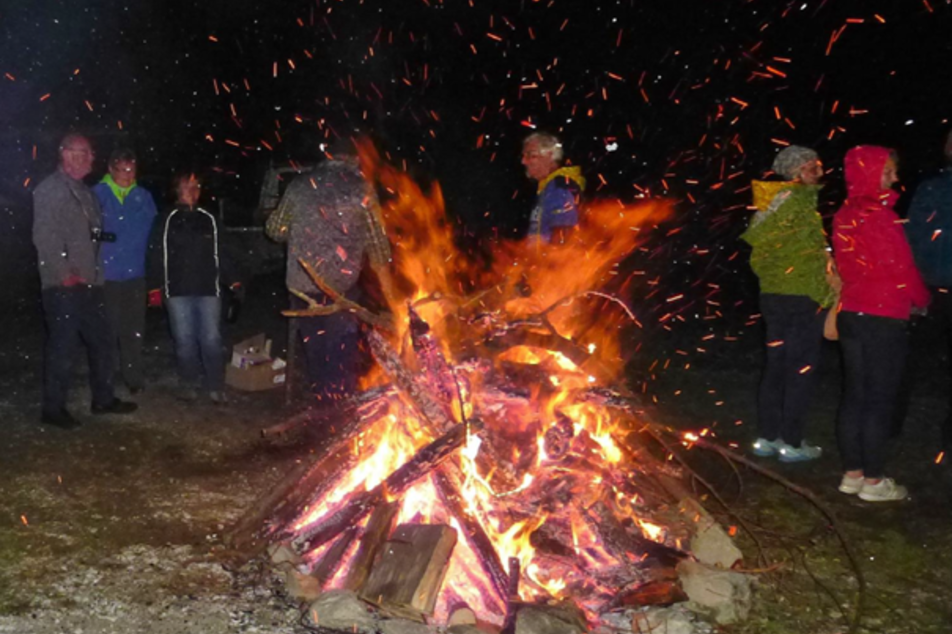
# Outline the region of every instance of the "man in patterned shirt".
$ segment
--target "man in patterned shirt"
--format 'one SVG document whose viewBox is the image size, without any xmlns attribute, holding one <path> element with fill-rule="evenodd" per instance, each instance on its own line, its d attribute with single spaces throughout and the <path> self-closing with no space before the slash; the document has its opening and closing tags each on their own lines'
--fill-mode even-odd
<svg viewBox="0 0 952 634">
<path fill-rule="evenodd" d="M 276 241 L 288 243 L 288 257 L 286 280 L 287 289 L 303 293 L 319 304 L 328 304 L 332 301 L 316 287 L 299 262 L 306 261 L 335 292 L 353 301 L 361 302 L 363 291 L 359 282 L 364 266 L 383 267 L 390 258 L 389 245 L 376 213 L 377 203 L 375 193 L 362 174 L 353 143 L 349 138 L 328 151 L 328 158 L 316 167 L 298 176 L 288 187 L 277 208 L 267 221 L 266 234 Z M 337 401 L 356 390 L 363 362 L 359 323 L 353 315 L 343 311 L 329 315 L 305 317 L 299 320 L 300 333 L 303 340 L 309 375 L 315 395 L 324 401 Z M 298 307 L 304 308 L 304 302 L 295 298 Z"/>
</svg>

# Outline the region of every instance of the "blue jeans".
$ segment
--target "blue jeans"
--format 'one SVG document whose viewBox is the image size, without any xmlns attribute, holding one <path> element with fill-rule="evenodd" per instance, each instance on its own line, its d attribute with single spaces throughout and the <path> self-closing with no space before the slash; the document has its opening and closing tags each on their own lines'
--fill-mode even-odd
<svg viewBox="0 0 952 634">
<path fill-rule="evenodd" d="M 102 286 L 81 286 L 48 288 L 42 291 L 42 301 L 48 333 L 45 349 L 43 404 L 43 412 L 54 413 L 66 407 L 71 366 L 76 345 L 81 340 L 87 348 L 90 370 L 89 374 L 93 405 L 104 406 L 114 401 L 112 339 L 105 309 L 105 298 Z"/>
<path fill-rule="evenodd" d="M 214 296 L 175 296 L 166 299 L 172 334 L 174 341 L 180 378 L 185 385 L 192 386 L 198 385 L 203 367 L 205 376 L 204 387 L 210 391 L 219 391 L 223 389 L 224 381 L 224 361 L 220 331 L 221 311 L 221 299 Z"/>
</svg>

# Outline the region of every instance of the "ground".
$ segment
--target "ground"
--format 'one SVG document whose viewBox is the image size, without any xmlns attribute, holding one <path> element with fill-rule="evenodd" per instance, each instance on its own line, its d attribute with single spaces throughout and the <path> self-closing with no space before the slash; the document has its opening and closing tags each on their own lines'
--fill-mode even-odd
<svg viewBox="0 0 952 634">
<path fill-rule="evenodd" d="M 189 405 L 176 399 L 171 349 L 162 312 L 150 312 L 147 342 L 149 389 L 138 397 L 140 412 L 130 417 L 90 417 L 82 364 L 78 358 L 71 405 L 86 425 L 71 433 L 38 425 L 42 330 L 36 300 L 26 299 L 7 312 L 3 326 L 8 342 L 0 351 L 0 408 L 5 432 L 0 449 L 0 577 L 0 631 L 20 634 L 234 632 L 303 633 L 294 606 L 273 595 L 267 575 L 231 575 L 214 559 L 224 530 L 308 451 L 307 443 L 276 444 L 260 439 L 260 429 L 287 416 L 282 390 L 250 394 L 230 392 L 231 404 L 219 407 L 205 401 Z M 821 370 L 823 380 L 811 414 L 810 436 L 828 451 L 816 464 L 786 465 L 761 460 L 795 483 L 810 487 L 831 510 L 858 554 L 868 584 L 862 631 L 895 633 L 950 632 L 952 620 L 952 541 L 949 536 L 952 481 L 947 465 L 935 465 L 938 441 L 936 422 L 944 416 L 945 361 L 928 341 L 919 340 L 914 351 L 917 382 L 907 423 L 890 471 L 913 492 L 911 501 L 888 505 L 867 504 L 836 492 L 839 475 L 832 430 L 840 387 L 836 348 L 830 345 Z M 720 487 L 733 512 L 755 529 L 768 560 L 758 561 L 756 545 L 741 529 L 738 534 L 759 590 L 748 622 L 723 628 L 728 634 L 846 632 L 843 614 L 853 608 L 857 584 L 827 520 L 806 501 L 744 468 L 736 475 L 721 460 L 694 448 L 688 455 L 699 471 Z M 705 345 L 705 354 L 681 357 L 649 382 L 648 393 L 657 396 L 660 421 L 686 429 L 713 428 L 721 442 L 745 444 L 754 437 L 754 401 L 760 356 L 756 326 L 735 341 Z M 249 284 L 248 310 L 225 333 L 230 342 L 263 330 L 282 343 L 280 275 L 258 277 Z M 648 377 L 647 364 L 634 365 L 632 380 Z M 701 337 L 686 325 L 679 338 Z M 721 515 L 725 524 L 738 526 L 737 516 Z M 711 499 L 706 500 L 711 511 L 724 511 Z"/>
</svg>

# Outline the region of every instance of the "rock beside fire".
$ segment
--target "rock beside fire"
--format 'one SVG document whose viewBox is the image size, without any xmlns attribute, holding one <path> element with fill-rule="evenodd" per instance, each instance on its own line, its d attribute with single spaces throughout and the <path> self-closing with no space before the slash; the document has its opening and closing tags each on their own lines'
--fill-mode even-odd
<svg viewBox="0 0 952 634">
<path fill-rule="evenodd" d="M 320 580 L 312 576 L 301 572 L 289 563 L 285 563 L 277 568 L 284 574 L 285 588 L 288 596 L 297 601 L 304 602 L 311 602 L 320 597 L 322 593 L 322 584 Z"/>
<path fill-rule="evenodd" d="M 710 567 L 695 561 L 685 560 L 680 563 L 677 568 L 682 588 L 689 598 L 687 607 L 714 620 L 718 624 L 723 625 L 737 622 L 746 618 L 749 612 L 751 603 L 751 587 L 750 580 L 746 575 Z"/>
<path fill-rule="evenodd" d="M 692 497 L 686 497 L 680 501 L 679 509 L 681 516 L 695 523 L 690 543 L 690 549 L 695 558 L 702 563 L 725 569 L 730 569 L 743 558 L 743 554 L 720 524 L 706 511 L 697 500 Z"/>
<path fill-rule="evenodd" d="M 446 630 L 448 634 L 487 634 L 488 630 L 482 629 L 475 625 L 466 624 L 464 625 L 455 625 L 450 627 Z"/>
<path fill-rule="evenodd" d="M 378 623 L 379 632 L 382 634 L 436 634 L 436 629 L 422 624 L 411 621 L 399 619 L 394 619 L 390 620 L 385 620 Z"/>
<path fill-rule="evenodd" d="M 287 543 L 281 542 L 269 545 L 267 551 L 272 563 L 277 566 L 286 563 L 296 565 L 302 562 L 301 556 Z"/>
<path fill-rule="evenodd" d="M 610 634 L 629 631 L 641 634 L 711 634 L 714 626 L 702 620 L 700 616 L 681 605 L 664 608 L 649 607 L 601 615 L 601 623 L 599 628 L 595 630 L 594 634 Z"/>
<path fill-rule="evenodd" d="M 695 558 L 702 563 L 728 570 L 744 558 L 742 554 L 726 531 L 717 522 L 711 521 L 705 525 L 698 526 L 698 531 L 691 540 L 691 551 Z"/>
<path fill-rule="evenodd" d="M 332 590 L 323 594 L 309 606 L 305 618 L 308 625 L 330 629 L 367 634 L 374 634 L 377 630 L 379 624 L 370 611 L 367 605 L 358 598 L 355 593 L 344 590 Z"/>
<path fill-rule="evenodd" d="M 515 630 L 516 634 L 584 634 L 587 630 L 583 621 L 579 620 L 578 615 L 564 609 L 541 606 L 527 606 L 519 610 Z"/>
</svg>

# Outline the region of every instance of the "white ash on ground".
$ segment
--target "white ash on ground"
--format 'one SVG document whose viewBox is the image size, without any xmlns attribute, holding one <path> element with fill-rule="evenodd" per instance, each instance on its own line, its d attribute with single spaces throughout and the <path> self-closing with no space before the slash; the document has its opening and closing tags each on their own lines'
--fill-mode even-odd
<svg viewBox="0 0 952 634">
<path fill-rule="evenodd" d="M 12 634 L 181 634 L 185 632 L 200 632 L 204 634 L 293 634 L 302 630 L 296 624 L 299 614 L 297 607 L 276 599 L 269 590 L 249 584 L 236 584 L 236 579 L 216 562 L 203 561 L 192 548 L 185 546 L 156 548 L 138 545 L 129 547 L 93 566 L 77 566 L 76 562 L 64 560 L 60 578 L 50 586 L 47 595 L 36 598 L 30 609 L 17 616 L 0 616 L 0 632 Z"/>
</svg>

